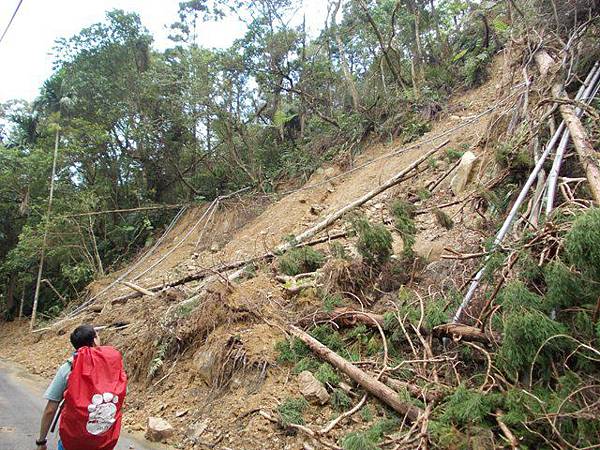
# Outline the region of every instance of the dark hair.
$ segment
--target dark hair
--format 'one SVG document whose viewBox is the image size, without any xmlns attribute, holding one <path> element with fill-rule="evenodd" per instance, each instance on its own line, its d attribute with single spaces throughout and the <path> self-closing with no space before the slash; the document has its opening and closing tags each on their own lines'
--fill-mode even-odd
<svg viewBox="0 0 600 450">
<path fill-rule="evenodd" d="M 94 344 L 94 340 L 96 336 L 96 332 L 93 326 L 88 324 L 84 324 L 79 326 L 72 332 L 70 336 L 70 340 L 75 349 L 78 349 L 82 347 L 87 346 L 92 347 Z"/>
</svg>

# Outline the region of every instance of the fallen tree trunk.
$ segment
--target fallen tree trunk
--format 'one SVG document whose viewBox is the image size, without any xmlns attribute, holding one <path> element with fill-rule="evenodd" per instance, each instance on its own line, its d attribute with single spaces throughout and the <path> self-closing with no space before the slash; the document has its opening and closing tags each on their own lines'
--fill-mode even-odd
<svg viewBox="0 0 600 450">
<path fill-rule="evenodd" d="M 375 396 L 400 414 L 404 415 L 412 422 L 416 421 L 423 412 L 423 410 L 410 404 L 400 400 L 397 392 L 355 366 L 300 329 L 294 326 L 290 326 L 289 329 L 291 333 L 305 344 L 318 356 L 332 365 L 355 381 L 369 393 Z"/>
<path fill-rule="evenodd" d="M 416 385 L 387 376 L 383 376 L 381 380 L 391 388 L 397 391 L 404 390 L 408 391 L 410 395 L 416 398 L 421 399 L 425 398 L 429 403 L 436 404 L 446 396 L 444 392 L 429 390 Z"/>
<path fill-rule="evenodd" d="M 432 332 L 434 336 L 443 337 L 451 337 L 462 340 L 484 343 L 484 344 L 499 343 L 501 342 L 502 338 L 498 333 L 491 336 L 476 327 L 454 323 L 440 325 L 434 328 Z"/>
<path fill-rule="evenodd" d="M 370 328 L 376 328 L 376 323 L 383 328 L 384 326 L 384 317 L 381 315 L 362 312 L 354 314 L 354 310 L 346 307 L 347 308 L 337 308 L 332 312 L 319 311 L 314 314 L 303 318 L 298 321 L 295 325 L 302 327 L 306 327 L 325 322 L 333 322 L 340 327 L 347 328 L 362 324 Z"/>
<path fill-rule="evenodd" d="M 237 261 L 208 269 L 204 269 L 171 282 L 153 286 L 145 289 L 151 293 L 157 292 L 163 289 L 175 287 L 195 281 L 200 281 L 205 279 L 216 273 L 221 273 L 236 269 L 258 261 L 271 259 L 275 256 L 271 253 L 267 253 L 260 256 L 241 261 Z M 114 298 L 111 302 L 113 304 L 123 303 L 130 299 L 142 296 L 141 292 L 138 291 Z"/>
<path fill-rule="evenodd" d="M 285 243 L 279 246 L 275 249 L 275 253 L 284 252 L 311 238 L 321 231 L 328 227 L 349 212 L 361 206 L 378 195 L 403 181 L 406 176 L 424 162 L 430 157 L 448 144 L 450 140 L 446 140 L 441 144 L 431 150 L 394 176 L 381 185 L 337 211 L 331 214 L 323 220 L 307 230 Z"/>
</svg>

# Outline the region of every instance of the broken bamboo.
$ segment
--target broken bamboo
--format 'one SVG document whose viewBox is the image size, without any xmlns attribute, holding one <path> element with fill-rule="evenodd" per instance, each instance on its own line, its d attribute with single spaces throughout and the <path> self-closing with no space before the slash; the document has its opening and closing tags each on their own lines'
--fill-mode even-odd
<svg viewBox="0 0 600 450">
<path fill-rule="evenodd" d="M 554 161 L 551 169 L 548 175 L 547 184 L 547 189 L 545 213 L 547 217 L 552 212 L 554 205 L 554 201 L 556 190 L 557 182 L 564 155 L 570 136 L 569 130 L 565 130 L 560 143 L 557 149 Z M 600 62 L 596 62 L 594 66 L 590 71 L 584 82 L 577 93 L 575 100 L 581 100 L 589 104 L 594 97 L 594 91 L 596 91 L 598 82 L 600 75 Z M 555 89 L 557 93 L 562 92 L 562 86 L 556 85 Z M 581 108 L 576 108 L 575 113 L 578 117 L 581 113 Z"/>
<path fill-rule="evenodd" d="M 559 110 L 571 135 L 574 146 L 587 177 L 588 182 L 593 199 L 596 204 L 600 204 L 600 165 L 598 164 L 596 152 L 594 150 L 586 130 L 580 120 L 574 107 L 568 103 L 564 103 L 559 106 Z M 553 93 L 556 98 L 570 100 L 568 96 L 564 91 L 562 85 L 557 84 L 553 88 Z"/>
<path fill-rule="evenodd" d="M 332 365 L 355 381 L 369 393 L 373 395 L 385 403 L 397 412 L 405 416 L 412 422 L 416 421 L 423 412 L 422 409 L 400 400 L 398 394 L 392 389 L 352 364 L 302 330 L 294 326 L 289 326 L 290 333 L 299 339 L 305 344 L 318 356 Z"/>
</svg>

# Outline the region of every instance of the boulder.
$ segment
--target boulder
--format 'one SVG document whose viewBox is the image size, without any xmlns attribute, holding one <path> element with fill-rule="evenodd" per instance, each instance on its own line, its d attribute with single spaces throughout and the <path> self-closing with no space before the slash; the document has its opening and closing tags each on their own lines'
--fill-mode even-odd
<svg viewBox="0 0 600 450">
<path fill-rule="evenodd" d="M 217 361 L 217 357 L 213 352 L 209 351 L 204 351 L 200 350 L 194 355 L 193 360 L 193 368 L 195 369 L 196 373 L 206 384 L 210 386 L 212 382 L 213 369 Z"/>
<path fill-rule="evenodd" d="M 461 158 L 460 162 L 455 174 L 452 179 L 450 183 L 453 193 L 457 196 L 464 191 L 465 187 L 469 183 L 473 169 L 475 163 L 478 157 L 471 151 L 467 151 Z"/>
<path fill-rule="evenodd" d="M 175 429 L 165 420 L 161 418 L 157 417 L 149 417 L 148 420 L 147 427 L 145 435 L 146 439 L 152 442 L 161 442 L 166 440 L 171 437 L 175 433 Z"/>
<path fill-rule="evenodd" d="M 329 394 L 321 382 L 317 380 L 311 372 L 307 371 L 304 371 L 299 374 L 298 381 L 299 379 L 300 390 L 302 394 L 309 402 L 318 403 L 322 405 L 328 402 L 330 397 Z"/>
</svg>

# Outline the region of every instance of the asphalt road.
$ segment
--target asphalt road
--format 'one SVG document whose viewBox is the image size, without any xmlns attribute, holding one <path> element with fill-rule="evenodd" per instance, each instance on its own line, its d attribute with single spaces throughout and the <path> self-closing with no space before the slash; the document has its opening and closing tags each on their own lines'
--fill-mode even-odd
<svg viewBox="0 0 600 450">
<path fill-rule="evenodd" d="M 46 383 L 42 379 L 29 375 L 13 364 L 0 360 L 0 450 L 35 450 L 35 443 L 39 429 L 41 414 L 46 402 L 42 398 Z M 116 450 L 145 450 L 166 449 L 162 446 L 154 446 L 146 442 L 142 442 L 129 435 L 122 433 Z M 49 435 L 48 450 L 55 450 L 57 438 L 56 433 Z"/>
</svg>

